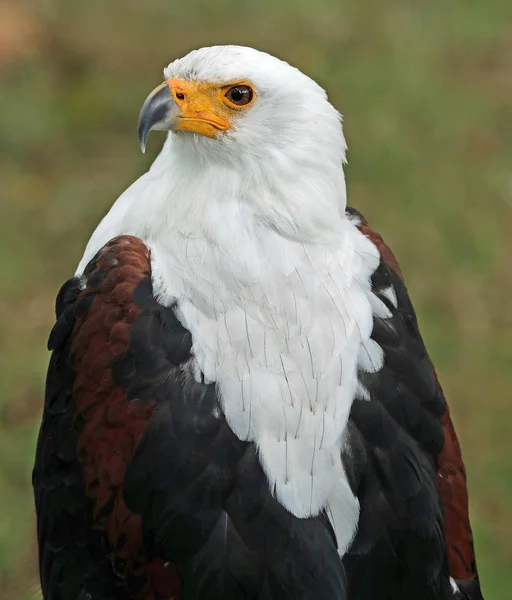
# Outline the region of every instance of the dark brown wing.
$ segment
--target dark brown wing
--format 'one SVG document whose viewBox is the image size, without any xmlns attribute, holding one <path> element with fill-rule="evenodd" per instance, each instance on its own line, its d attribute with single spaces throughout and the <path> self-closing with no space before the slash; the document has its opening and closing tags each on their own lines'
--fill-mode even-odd
<svg viewBox="0 0 512 600">
<path fill-rule="evenodd" d="M 460 448 L 447 405 L 433 366 L 422 342 L 415 315 L 396 259 L 379 234 L 373 231 L 359 213 L 350 208 L 349 215 L 359 223 L 358 227 L 375 245 L 381 254 L 381 264 L 372 279 L 373 290 L 391 312 L 391 319 L 375 319 L 373 337 L 384 349 L 385 361 L 383 370 L 375 375 L 361 374 L 361 379 L 369 391 L 372 402 L 355 400 L 352 414 L 355 445 L 359 444 L 366 467 L 375 477 L 359 478 L 362 509 L 360 532 L 354 543 L 372 547 L 376 559 L 385 564 L 376 549 L 379 527 L 375 520 L 386 521 L 389 525 L 381 529 L 382 552 L 401 555 L 418 582 L 425 578 L 424 586 L 432 585 L 428 580 L 440 582 L 440 590 L 424 593 L 415 591 L 412 582 L 410 593 L 416 598 L 450 598 L 449 586 L 441 584 L 448 574 L 456 582 L 463 597 L 475 600 L 482 598 L 478 581 L 468 509 L 466 476 Z M 374 524 L 373 535 L 365 533 L 365 503 L 372 503 L 368 508 L 368 522 Z M 397 490 L 390 481 L 391 476 L 402 482 Z M 396 302 L 390 302 L 389 288 L 394 290 Z M 400 533 L 402 527 L 408 532 L 403 540 Z M 442 536 L 443 547 L 439 548 L 439 536 Z M 389 580 L 391 572 L 382 574 Z M 397 588 L 395 597 L 402 598 Z M 358 560 L 352 558 L 352 563 L 357 566 Z"/>
<path fill-rule="evenodd" d="M 151 402 L 127 402 L 126 390 L 114 382 L 113 367 L 129 346 L 130 329 L 141 310 L 133 296 L 149 270 L 149 255 L 145 246 L 135 238 L 123 237 L 108 244 L 87 267 L 84 281 L 74 278 L 67 282 L 60 292 L 56 307 L 57 321 L 49 340 L 49 348 L 53 351 L 47 378 L 45 408 L 38 443 L 33 479 L 37 513 L 41 581 L 44 598 L 48 600 L 127 600 L 133 598 L 148 600 L 177 597 L 179 582 L 173 566 L 149 555 L 143 548 L 141 519 L 128 510 L 123 499 L 122 486 L 126 470 L 138 441 L 156 405 Z"/>
<path fill-rule="evenodd" d="M 57 321 L 49 342 L 53 352 L 48 376 L 46 400 L 33 477 L 37 514 L 42 589 L 45 600 L 173 600 L 282 600 L 346 600 L 344 573 L 329 522 L 325 515 L 301 520 L 288 513 L 272 496 L 253 444 L 241 442 L 229 429 L 218 406 L 215 385 L 196 381 L 191 372 L 191 336 L 178 321 L 173 308 L 160 305 L 153 296 L 148 249 L 141 241 L 125 235 L 109 242 L 88 265 L 83 280 L 73 279 L 64 286 L 57 305 Z"/>
</svg>

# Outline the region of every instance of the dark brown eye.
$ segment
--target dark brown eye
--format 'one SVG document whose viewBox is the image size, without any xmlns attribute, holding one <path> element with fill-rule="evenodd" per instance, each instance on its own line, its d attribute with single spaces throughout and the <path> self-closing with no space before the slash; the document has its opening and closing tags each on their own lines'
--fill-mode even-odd
<svg viewBox="0 0 512 600">
<path fill-rule="evenodd" d="M 225 96 L 229 102 L 237 106 L 243 106 L 247 105 L 252 101 L 253 97 L 253 92 L 252 88 L 246 85 L 238 85 L 231 88 L 226 92 Z"/>
</svg>

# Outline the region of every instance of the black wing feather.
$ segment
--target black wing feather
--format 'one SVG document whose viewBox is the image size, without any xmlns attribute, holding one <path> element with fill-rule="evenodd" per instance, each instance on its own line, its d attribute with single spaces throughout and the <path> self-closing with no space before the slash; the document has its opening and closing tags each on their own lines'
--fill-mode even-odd
<svg viewBox="0 0 512 600">
<path fill-rule="evenodd" d="M 372 337 L 384 351 L 384 367 L 374 374 L 359 372 L 359 380 L 370 394 L 370 400 L 354 399 L 350 417 L 349 437 L 351 450 L 345 461 L 353 479 L 353 488 L 357 493 L 361 506 L 359 529 L 352 547 L 344 560 L 349 580 L 350 596 L 362 600 L 446 600 L 453 597 L 446 557 L 443 507 L 436 487 L 437 458 L 443 448 L 444 436 L 440 417 L 446 408 L 444 397 L 434 377 L 428 356 L 419 332 L 415 315 L 403 282 L 393 270 L 382 261 L 372 278 L 373 292 L 384 302 L 391 314 L 389 319 L 375 318 Z M 396 307 L 385 292 L 391 286 L 396 295 Z"/>
</svg>

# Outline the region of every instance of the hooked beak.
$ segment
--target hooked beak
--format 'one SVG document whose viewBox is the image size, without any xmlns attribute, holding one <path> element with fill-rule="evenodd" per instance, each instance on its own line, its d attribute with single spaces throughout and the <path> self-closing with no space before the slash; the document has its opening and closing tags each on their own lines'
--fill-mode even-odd
<svg viewBox="0 0 512 600">
<path fill-rule="evenodd" d="M 146 99 L 141 109 L 138 122 L 138 136 L 142 152 L 145 153 L 147 139 L 151 130 L 169 131 L 172 127 L 172 123 L 179 111 L 179 109 L 174 100 L 166 81 L 152 91 Z"/>
<path fill-rule="evenodd" d="M 145 101 L 141 109 L 138 125 L 138 135 L 142 151 L 145 152 L 147 138 L 151 130 L 172 131 L 187 131 L 208 137 L 215 138 L 219 132 L 229 129 L 231 125 L 227 118 L 226 108 L 221 99 L 223 95 L 214 88 L 212 84 L 187 81 L 175 78 L 166 81 L 152 91 Z"/>
</svg>

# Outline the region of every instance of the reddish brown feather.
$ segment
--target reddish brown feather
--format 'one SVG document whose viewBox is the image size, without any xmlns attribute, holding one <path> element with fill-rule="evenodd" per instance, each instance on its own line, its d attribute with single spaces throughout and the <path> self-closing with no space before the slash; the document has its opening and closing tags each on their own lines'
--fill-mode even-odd
<svg viewBox="0 0 512 600">
<path fill-rule="evenodd" d="M 83 466 L 85 490 L 94 502 L 94 513 L 98 525 L 106 530 L 111 547 L 110 557 L 116 571 L 126 579 L 128 589 L 137 587 L 136 600 L 173 599 L 179 596 L 179 581 L 173 565 L 147 555 L 142 544 L 142 528 L 140 518 L 129 511 L 122 497 L 122 485 L 127 465 L 131 461 L 135 447 L 154 409 L 154 404 L 143 404 L 137 401 L 128 401 L 124 390 L 114 383 L 111 370 L 113 360 L 128 349 L 130 327 L 140 311 L 133 298 L 134 292 L 140 281 L 150 272 L 149 251 L 141 241 L 129 236 L 121 236 L 111 241 L 100 251 L 86 287 L 79 298 L 78 303 L 87 294 L 98 293 L 87 314 L 78 318 L 75 325 L 72 350 L 76 374 L 74 389 L 77 422 L 82 424 L 78 438 L 78 454 Z"/>
<path fill-rule="evenodd" d="M 439 458 L 439 463 L 437 479 L 437 486 L 442 499 L 447 527 L 446 543 L 450 574 L 456 579 L 464 580 L 471 578 L 476 575 L 476 570 L 472 531 L 470 526 L 466 472 L 461 453 L 460 445 L 447 407 L 442 419 L 445 438 L 443 450 Z"/>
<path fill-rule="evenodd" d="M 444 446 L 438 460 L 437 487 L 443 504 L 446 528 L 446 546 L 450 576 L 456 579 L 465 580 L 474 577 L 476 573 L 473 539 L 469 517 L 466 473 L 457 436 L 447 407 L 442 417 L 442 421 L 444 433 Z M 395 256 L 379 234 L 371 229 L 366 220 L 362 219 L 361 223 L 358 227 L 376 246 L 384 263 L 389 267 L 403 280 L 403 276 Z M 433 364 L 432 369 L 435 379 L 439 383 Z"/>
<path fill-rule="evenodd" d="M 366 220 L 361 217 L 361 222 L 358 226 L 359 230 L 372 241 L 372 242 L 377 248 L 384 263 L 389 267 L 403 280 L 403 276 L 398 263 L 392 251 L 384 242 L 380 234 L 370 228 Z"/>
</svg>

